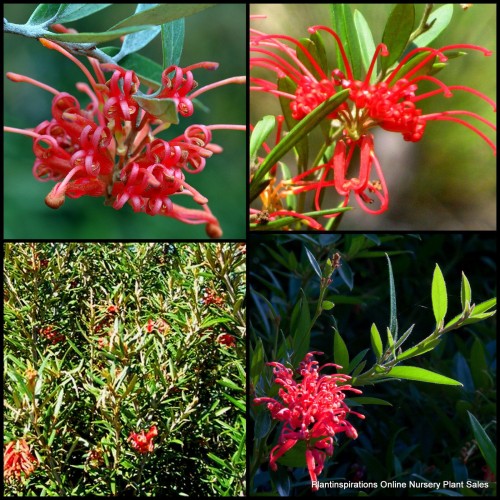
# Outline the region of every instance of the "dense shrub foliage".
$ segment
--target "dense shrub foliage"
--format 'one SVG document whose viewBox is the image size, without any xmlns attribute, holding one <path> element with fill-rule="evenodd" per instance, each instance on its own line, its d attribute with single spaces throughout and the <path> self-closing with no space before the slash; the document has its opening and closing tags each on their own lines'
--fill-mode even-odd
<svg viewBox="0 0 500 500">
<path fill-rule="evenodd" d="M 4 425 L 5 449 L 6 494 L 35 496 L 56 495 L 240 495 L 245 489 L 245 248 L 244 244 L 76 243 L 9 243 L 4 246 Z"/>
</svg>

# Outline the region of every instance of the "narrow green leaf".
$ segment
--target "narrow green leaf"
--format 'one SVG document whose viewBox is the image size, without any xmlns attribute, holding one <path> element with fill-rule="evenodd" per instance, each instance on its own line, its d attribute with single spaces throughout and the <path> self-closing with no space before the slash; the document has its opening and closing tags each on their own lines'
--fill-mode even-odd
<svg viewBox="0 0 500 500">
<path fill-rule="evenodd" d="M 117 39 L 125 35 L 149 29 L 151 25 L 143 25 L 141 26 L 136 26 L 126 27 L 98 33 L 65 33 L 61 34 L 49 33 L 45 34 L 44 38 L 51 40 L 67 42 L 99 44 L 100 43 Z"/>
<path fill-rule="evenodd" d="M 307 168 L 309 152 L 309 144 L 308 137 L 306 136 L 295 144 L 294 148 L 297 155 L 297 164 L 298 172 L 301 173 Z M 279 100 L 281 108 L 288 130 L 291 130 L 300 122 L 292 117 L 292 112 L 290 106 L 290 99 L 280 95 Z M 294 95 L 296 90 L 297 85 L 287 76 L 283 78 L 279 78 L 277 83 L 279 91 Z"/>
<path fill-rule="evenodd" d="M 383 352 L 383 347 L 381 338 L 378 330 L 375 324 L 376 323 L 373 323 L 371 329 L 371 341 L 372 349 L 378 361 L 381 357 Z"/>
<path fill-rule="evenodd" d="M 347 346 L 341 336 L 339 332 L 335 329 L 334 338 L 334 362 L 342 367 L 342 369 L 338 369 L 340 373 L 346 373 L 349 366 L 349 355 Z"/>
<path fill-rule="evenodd" d="M 427 23 L 432 26 L 426 31 L 413 40 L 412 45 L 419 47 L 427 47 L 448 27 L 453 15 L 453 4 L 445 4 L 437 9 L 430 15 Z"/>
<path fill-rule="evenodd" d="M 185 22 L 184 18 L 181 18 L 162 25 L 161 28 L 162 41 L 163 57 L 163 66 L 165 69 L 171 66 L 178 66 L 180 62 L 183 48 L 185 32 Z"/>
<path fill-rule="evenodd" d="M 106 8 L 114 4 L 92 4 L 60 4 L 60 8 L 57 14 L 55 22 L 60 23 L 66 23 L 85 18 Z"/>
<path fill-rule="evenodd" d="M 349 367 L 347 373 L 351 373 L 359 364 L 369 350 L 370 349 L 365 349 L 357 354 L 351 361 L 349 365 Z"/>
<path fill-rule="evenodd" d="M 255 185 L 259 183 L 274 165 L 299 141 L 315 128 L 323 119 L 347 99 L 350 91 L 347 89 L 336 94 L 315 109 L 295 126 L 284 139 L 277 144 L 262 163 L 256 173 L 254 174 L 250 188 L 250 196 L 252 200 L 255 189 Z"/>
<path fill-rule="evenodd" d="M 355 9 L 354 14 L 354 21 L 359 41 L 361 56 L 364 68 L 366 72 L 368 71 L 376 49 L 372 33 L 366 20 L 359 10 Z M 373 83 L 377 77 L 377 62 L 375 62 L 370 79 L 370 83 Z"/>
<path fill-rule="evenodd" d="M 300 299 L 298 303 L 299 311 L 298 309 L 297 320 L 293 326 L 292 332 L 292 341 L 293 357 L 292 361 L 294 365 L 302 361 L 304 357 L 309 351 L 311 327 L 311 320 L 309 307 L 307 297 L 302 289 L 300 295 Z"/>
<path fill-rule="evenodd" d="M 390 296 L 390 321 L 389 326 L 390 334 L 391 332 L 397 341 L 398 335 L 397 309 L 396 298 L 396 294 L 395 290 L 394 279 L 391 262 L 389 257 L 390 256 L 386 255 L 388 263 L 389 276 Z"/>
<path fill-rule="evenodd" d="M 488 312 L 491 308 L 496 306 L 497 301 L 496 297 L 494 297 L 479 304 L 475 306 L 472 312 L 472 316 L 476 316 L 482 313 Z"/>
<path fill-rule="evenodd" d="M 253 162 L 257 155 L 259 149 L 273 130 L 275 126 L 275 116 L 269 115 L 262 118 L 255 126 L 251 134 L 250 139 L 250 161 Z"/>
<path fill-rule="evenodd" d="M 334 31 L 336 31 L 342 41 L 347 58 L 352 70 L 354 78 L 358 80 L 361 79 L 362 58 L 359 40 L 350 4 L 331 4 L 331 9 Z M 345 66 L 339 50 L 337 47 L 337 64 L 339 68 L 345 70 Z"/>
<path fill-rule="evenodd" d="M 391 67 L 400 57 L 403 53 L 407 45 L 414 26 L 415 16 L 415 11 L 414 4 L 396 4 L 393 9 L 389 17 L 384 30 L 382 41 L 387 47 L 390 54 L 386 57 L 381 58 L 381 67 L 385 70 Z"/>
<path fill-rule="evenodd" d="M 152 26 L 150 29 L 127 35 L 124 40 L 117 55 L 112 58 L 117 62 L 127 55 L 138 51 L 148 44 L 160 33 L 161 29 L 159 26 Z M 146 10 L 152 7 L 148 4 L 137 4 L 136 13 Z"/>
<path fill-rule="evenodd" d="M 427 344 L 423 345 L 417 345 L 403 352 L 396 357 L 398 362 L 414 357 L 421 355 L 435 348 L 442 340 L 438 338 L 431 341 Z"/>
<path fill-rule="evenodd" d="M 39 4 L 37 8 L 34 10 L 26 24 L 29 26 L 41 25 L 44 26 L 53 21 L 56 17 L 57 13 L 60 8 L 61 4 Z"/>
<path fill-rule="evenodd" d="M 306 247 L 304 247 L 308 258 L 315 272 L 320 279 L 322 276 L 321 268 L 320 268 L 319 264 L 314 256 L 310 250 Z"/>
<path fill-rule="evenodd" d="M 458 386 L 463 386 L 460 382 L 428 370 L 417 367 L 409 366 L 396 366 L 389 371 L 386 376 L 392 378 L 398 378 L 438 384 Z"/>
<path fill-rule="evenodd" d="M 391 403 L 379 398 L 371 397 L 367 397 L 361 396 L 363 397 L 353 397 L 348 399 L 351 401 L 355 401 L 356 403 L 365 404 L 375 404 L 388 406 L 392 406 L 392 404 Z"/>
<path fill-rule="evenodd" d="M 417 54 L 413 57 L 400 68 L 395 74 L 392 78 L 393 85 L 394 84 L 406 75 L 414 68 L 420 64 L 429 57 L 429 53 L 427 52 Z M 423 75 L 428 75 L 432 70 L 436 57 L 431 57 L 427 62 L 423 64 L 420 68 L 411 74 L 412 78 Z"/>
<path fill-rule="evenodd" d="M 54 406 L 54 411 L 53 415 L 54 419 L 57 419 L 63 399 L 64 395 L 64 387 L 61 387 L 60 392 L 59 392 L 55 407 Z"/>
<path fill-rule="evenodd" d="M 436 265 L 433 276 L 431 295 L 432 295 L 432 300 L 433 310 L 437 325 L 441 325 L 444 320 L 447 310 L 447 294 L 445 281 L 442 273 L 438 265 Z"/>
<path fill-rule="evenodd" d="M 468 280 L 464 273 L 462 271 L 461 293 L 461 302 L 463 310 L 468 310 L 470 306 L 471 298 L 471 288 Z"/>
<path fill-rule="evenodd" d="M 112 27 L 113 30 L 120 28 L 131 26 L 146 25 L 161 25 L 177 19 L 184 18 L 216 5 L 217 4 L 159 4 L 154 7 L 133 15 L 121 21 Z"/>
<path fill-rule="evenodd" d="M 472 413 L 468 412 L 471 425 L 477 444 L 485 460 L 493 474 L 496 476 L 496 448 L 484 429 L 476 418 Z"/>
</svg>

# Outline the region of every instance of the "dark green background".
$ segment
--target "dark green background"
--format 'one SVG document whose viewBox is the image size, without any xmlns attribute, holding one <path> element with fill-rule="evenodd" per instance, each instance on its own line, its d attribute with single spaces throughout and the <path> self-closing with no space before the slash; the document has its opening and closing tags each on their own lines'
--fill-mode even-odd
<svg viewBox="0 0 500 500">
<path fill-rule="evenodd" d="M 54 211 L 45 206 L 44 198 L 53 186 L 53 182 L 41 183 L 34 178 L 31 172 L 34 160 L 30 138 L 5 132 L 4 167 L 4 237 L 17 239 L 32 238 L 52 239 L 57 238 L 207 238 L 203 225 L 191 226 L 166 217 L 135 214 L 128 205 L 119 210 L 103 206 L 103 198 L 84 197 L 76 200 L 68 199 L 60 209 Z M 201 86 L 233 76 L 246 74 L 246 6 L 241 4 L 215 5 L 186 19 L 186 34 L 181 63 L 182 67 L 201 61 L 215 61 L 221 63 L 217 71 L 196 70 L 193 75 Z M 186 180 L 208 198 L 211 210 L 219 220 L 226 238 L 244 238 L 246 225 L 246 136 L 245 132 L 221 130 L 213 132 L 213 142 L 222 146 L 225 152 L 209 159 L 203 173 L 187 176 Z M 75 83 L 87 80 L 73 63 L 57 52 L 45 49 L 38 41 L 9 34 L 4 36 L 4 73 L 8 71 L 24 74 L 75 96 L 86 104 L 86 96 L 75 89 Z M 50 116 L 52 94 L 28 84 L 12 82 L 4 77 L 4 124 L 21 128 L 33 128 Z M 195 110 L 194 119 L 182 120 L 179 126 L 171 128 L 163 138 L 176 137 L 191 123 L 216 124 L 221 123 L 246 124 L 246 94 L 244 85 L 228 85 L 203 94 L 199 100 L 210 108 L 210 113 Z M 85 19 L 67 25 L 81 31 L 104 31 L 134 12 L 135 4 L 112 6 Z M 22 24 L 27 21 L 37 4 L 16 5 L 7 3 L 4 7 L 4 15 L 9 22 Z M 158 38 L 139 53 L 161 63 L 162 59 L 160 42 Z M 183 206 L 198 207 L 187 195 L 173 200 Z"/>
</svg>

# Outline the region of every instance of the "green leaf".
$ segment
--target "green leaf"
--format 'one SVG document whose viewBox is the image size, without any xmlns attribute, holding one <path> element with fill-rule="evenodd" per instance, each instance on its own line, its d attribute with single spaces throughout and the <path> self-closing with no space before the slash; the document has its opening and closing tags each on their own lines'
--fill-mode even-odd
<svg viewBox="0 0 500 500">
<path fill-rule="evenodd" d="M 351 373 L 360 363 L 361 361 L 369 350 L 370 349 L 365 349 L 357 354 L 351 361 L 349 365 L 349 367 L 347 373 Z"/>
<path fill-rule="evenodd" d="M 427 47 L 446 29 L 452 19 L 453 11 L 453 4 L 445 4 L 434 11 L 429 17 L 427 24 L 432 25 L 430 29 L 420 35 L 411 42 L 418 47 Z"/>
<path fill-rule="evenodd" d="M 365 404 L 375 404 L 388 406 L 392 406 L 392 404 L 382 399 L 373 397 L 366 397 L 362 396 L 364 397 L 353 397 L 348 399 L 351 401 L 355 401 L 356 403 Z"/>
<path fill-rule="evenodd" d="M 477 444 L 484 458 L 490 469 L 496 477 L 496 448 L 484 429 L 479 422 L 472 413 L 468 412 L 471 425 Z"/>
<path fill-rule="evenodd" d="M 44 38 L 51 40 L 67 42 L 99 44 L 100 43 L 117 39 L 125 35 L 149 29 L 151 25 L 143 25 L 141 26 L 136 26 L 126 27 L 98 33 L 70 33 L 58 34 L 50 33 L 44 34 Z"/>
<path fill-rule="evenodd" d="M 334 95 L 315 109 L 302 120 L 290 131 L 288 135 L 277 144 L 262 163 L 253 177 L 250 189 L 250 198 L 254 199 L 255 184 L 260 182 L 273 166 L 299 141 L 309 133 L 329 114 L 347 99 L 350 91 L 346 89 Z"/>
<path fill-rule="evenodd" d="M 441 341 L 441 339 L 437 338 L 425 344 L 419 344 L 403 352 L 397 356 L 397 361 L 399 362 L 409 358 L 418 356 L 423 354 L 435 348 Z"/>
<path fill-rule="evenodd" d="M 361 56 L 364 68 L 366 72 L 368 71 L 376 49 L 372 33 L 366 20 L 359 10 L 355 9 L 354 14 L 354 21 L 359 41 Z M 375 62 L 370 79 L 370 83 L 373 83 L 377 77 L 377 62 Z"/>
<path fill-rule="evenodd" d="M 275 116 L 269 115 L 262 118 L 255 126 L 251 134 L 250 141 L 250 159 L 251 163 L 253 163 L 257 155 L 259 149 L 273 130 L 275 126 Z"/>
<path fill-rule="evenodd" d="M 63 399 L 64 395 L 64 387 L 61 387 L 60 392 L 59 392 L 55 407 L 54 406 L 54 411 L 53 415 L 54 419 L 57 419 Z"/>
<path fill-rule="evenodd" d="M 482 313 L 488 312 L 491 308 L 496 306 L 497 301 L 496 297 L 494 297 L 479 304 L 475 306 L 472 312 L 472 316 L 476 316 Z"/>
<path fill-rule="evenodd" d="M 117 62 L 120 61 L 124 56 L 138 51 L 151 42 L 159 33 L 161 29 L 159 26 L 152 26 L 150 29 L 127 35 L 124 40 L 117 55 L 112 58 Z M 151 7 L 149 4 L 137 4 L 136 13 L 146 10 Z"/>
<path fill-rule="evenodd" d="M 444 320 L 447 310 L 447 294 L 445 281 L 442 273 L 438 265 L 436 265 L 433 276 L 431 295 L 432 295 L 432 300 L 433 310 L 437 325 L 441 325 Z"/>
<path fill-rule="evenodd" d="M 34 10 L 26 24 L 27 26 L 41 25 L 45 26 L 51 21 L 55 19 L 58 11 L 60 8 L 60 4 L 39 4 L 37 8 Z"/>
<path fill-rule="evenodd" d="M 114 4 L 60 4 L 60 6 L 55 22 L 60 23 L 66 23 L 81 19 L 87 17 L 108 7 Z"/>
<path fill-rule="evenodd" d="M 386 45 L 389 52 L 389 56 L 381 58 L 381 65 L 384 71 L 391 67 L 400 57 L 403 53 L 407 45 L 413 29 L 415 18 L 415 11 L 414 4 L 396 4 L 393 9 L 389 17 L 385 27 L 382 39 L 382 43 Z"/>
<path fill-rule="evenodd" d="M 177 101 L 172 98 L 158 98 L 138 92 L 132 96 L 133 100 L 137 102 L 141 108 L 157 118 L 161 119 L 164 122 L 172 124 L 178 124 L 179 122 L 177 107 Z"/>
<path fill-rule="evenodd" d="M 112 27 L 112 29 L 123 28 L 123 27 L 143 25 L 161 25 L 177 19 L 184 18 L 216 5 L 216 4 L 188 4 L 161 4 L 131 16 L 121 21 Z"/>
<path fill-rule="evenodd" d="M 311 252 L 307 247 L 304 247 L 306 251 L 307 256 L 315 272 L 321 280 L 322 274 L 322 272 L 320 267 L 319 264 L 314 256 Z"/>
<path fill-rule="evenodd" d="M 389 256 L 387 255 L 388 266 L 389 274 L 390 298 L 390 319 L 389 329 L 392 334 L 397 341 L 398 335 L 397 309 L 396 300 L 396 294 L 395 290 L 394 279 L 391 262 Z"/>
<path fill-rule="evenodd" d="M 375 324 L 376 323 L 373 323 L 371 329 L 371 341 L 372 349 L 378 361 L 381 357 L 383 352 L 383 347 L 381 338 L 378 330 Z"/>
<path fill-rule="evenodd" d="M 417 367 L 409 366 L 395 366 L 386 375 L 386 377 L 394 378 L 398 378 L 438 384 L 458 386 L 463 386 L 460 382 L 428 370 Z"/>
<path fill-rule="evenodd" d="M 349 365 L 349 356 L 348 349 L 346 345 L 339 332 L 335 329 L 334 338 L 334 363 L 343 367 L 338 371 L 341 373 L 347 373 Z"/>
<path fill-rule="evenodd" d="M 183 48 L 185 32 L 185 22 L 184 18 L 181 18 L 162 25 L 161 25 L 163 57 L 163 66 L 165 69 L 171 66 L 178 66 L 180 62 Z"/>
<path fill-rule="evenodd" d="M 464 273 L 462 271 L 461 293 L 461 302 L 463 310 L 467 310 L 470 308 L 471 296 L 471 288 L 468 280 Z"/>
<path fill-rule="evenodd" d="M 349 4 L 331 4 L 331 10 L 334 30 L 339 36 L 342 41 L 347 57 L 347 59 L 351 67 L 354 78 L 358 80 L 361 79 L 362 58 L 361 53 L 360 44 L 351 8 Z M 346 68 L 340 55 L 340 51 L 337 47 L 337 65 L 341 70 Z"/>
<path fill-rule="evenodd" d="M 294 147 L 298 157 L 297 160 L 298 173 L 305 171 L 308 163 L 309 147 L 308 138 L 304 137 L 302 140 L 298 141 Z M 299 120 L 295 120 L 292 116 L 292 112 L 290 106 L 290 99 L 280 95 L 279 98 L 280 104 L 285 121 L 289 130 L 293 129 L 299 122 Z M 279 78 L 277 83 L 279 91 L 288 93 L 294 95 L 296 90 L 297 85 L 287 76 L 283 78 Z"/>
<path fill-rule="evenodd" d="M 336 305 L 332 302 L 327 300 L 324 300 L 321 305 L 322 309 L 326 311 L 333 309 L 335 306 Z"/>
<path fill-rule="evenodd" d="M 402 78 L 403 78 L 414 68 L 422 63 L 425 59 L 429 58 L 429 60 L 425 63 L 417 70 L 411 74 L 411 78 L 414 78 L 418 76 L 431 74 L 436 57 L 429 57 L 429 52 L 427 52 L 417 54 L 413 57 L 407 62 L 391 77 L 393 84 Z"/>
<path fill-rule="evenodd" d="M 308 302 L 307 298 L 303 290 L 301 289 L 300 298 L 294 309 L 296 321 L 291 322 L 292 334 L 293 364 L 295 365 L 302 361 L 309 350 L 310 342 L 311 324 L 311 320 Z"/>
</svg>

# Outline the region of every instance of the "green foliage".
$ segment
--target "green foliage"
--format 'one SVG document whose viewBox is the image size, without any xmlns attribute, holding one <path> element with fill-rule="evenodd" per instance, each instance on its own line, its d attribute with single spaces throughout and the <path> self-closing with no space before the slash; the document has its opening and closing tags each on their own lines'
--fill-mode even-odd
<svg viewBox="0 0 500 500">
<path fill-rule="evenodd" d="M 34 473 L 21 483 L 7 482 L 5 494 L 42 495 L 105 495 L 126 494 L 151 496 L 204 495 L 238 495 L 245 491 L 245 288 L 245 253 L 241 244 L 81 243 L 9 243 L 5 245 L 4 338 L 5 442 L 26 438 L 39 463 Z M 153 452 L 140 455 L 127 442 L 131 432 L 147 431 L 154 424 L 158 429 Z M 62 336 L 50 342 L 48 330 Z M 222 343 L 229 335 L 236 343 L 232 346 Z"/>
</svg>

